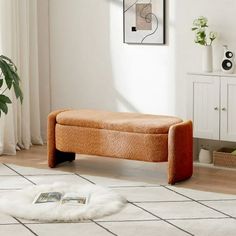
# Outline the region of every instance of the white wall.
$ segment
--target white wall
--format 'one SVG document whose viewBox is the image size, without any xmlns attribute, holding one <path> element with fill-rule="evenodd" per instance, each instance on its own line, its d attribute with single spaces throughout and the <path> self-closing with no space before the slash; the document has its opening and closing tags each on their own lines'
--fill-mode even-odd
<svg viewBox="0 0 236 236">
<path fill-rule="evenodd" d="M 175 114 L 175 98 L 174 55 L 174 43 L 173 30 L 174 18 L 173 3 L 170 7 L 170 25 L 167 36 L 171 38 L 165 46 L 156 46 L 128 45 L 123 43 L 123 0 L 51 0 L 50 3 L 51 72 L 52 88 L 52 105 L 53 109 L 62 107 L 85 108 L 94 108 L 123 111 L 136 111 L 150 113 Z"/>
<path fill-rule="evenodd" d="M 48 4 L 48 0 L 39 0 L 41 1 L 37 1 L 38 7 L 38 38 L 39 46 L 38 44 L 39 50 L 39 80 L 40 102 L 40 116 L 42 135 L 44 142 L 46 139 L 46 132 L 47 120 L 47 116 L 50 111 L 50 65 L 49 42 L 49 22 L 48 15 L 49 11 Z"/>
<path fill-rule="evenodd" d="M 208 18 L 211 29 L 219 32 L 220 36 L 214 47 L 214 67 L 218 70 L 222 52 L 220 44 L 228 44 L 230 48 L 236 51 L 236 33 L 234 25 L 236 21 L 236 0 L 180 0 L 169 0 L 167 6 L 167 46 L 156 46 L 128 45 L 123 43 L 123 23 L 122 0 L 49 0 L 50 28 L 50 53 L 51 85 L 52 109 L 65 107 L 80 108 L 95 108 L 122 111 L 137 111 L 141 112 L 178 115 L 185 118 L 186 114 L 186 72 L 201 70 L 201 48 L 192 42 L 194 37 L 191 27 L 193 19 L 202 15 Z M 46 13 L 41 11 L 41 32 L 46 30 Z M 44 44 L 47 40 L 40 46 L 44 48 L 41 59 L 46 61 L 47 49 Z M 48 69 L 43 61 L 45 71 L 40 73 L 46 73 L 45 79 L 48 75 Z M 48 96 L 42 98 L 42 103 L 45 107 Z M 48 90 L 48 88 L 41 85 L 43 90 Z M 40 36 L 46 40 L 45 36 Z"/>
</svg>

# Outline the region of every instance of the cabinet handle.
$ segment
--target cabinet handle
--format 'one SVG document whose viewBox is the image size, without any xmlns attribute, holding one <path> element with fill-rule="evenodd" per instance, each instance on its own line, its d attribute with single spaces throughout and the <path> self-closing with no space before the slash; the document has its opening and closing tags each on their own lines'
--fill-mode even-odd
<svg viewBox="0 0 236 236">
<path fill-rule="evenodd" d="M 224 107 L 223 106 L 222 111 L 226 111 L 226 108 Z"/>
<path fill-rule="evenodd" d="M 214 110 L 217 111 L 218 111 L 218 107 L 214 107 Z"/>
</svg>

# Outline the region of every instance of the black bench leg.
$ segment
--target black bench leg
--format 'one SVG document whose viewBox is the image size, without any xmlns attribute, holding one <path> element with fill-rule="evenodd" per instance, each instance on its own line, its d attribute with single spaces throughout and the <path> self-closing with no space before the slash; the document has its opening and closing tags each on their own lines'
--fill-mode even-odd
<svg viewBox="0 0 236 236">
<path fill-rule="evenodd" d="M 48 165 L 52 168 L 61 163 L 69 161 L 70 162 L 74 161 L 75 159 L 76 154 L 74 153 L 66 152 L 62 152 L 58 150 L 55 150 L 55 157 L 52 159 L 54 159 L 53 163 L 50 164 L 52 165 Z"/>
</svg>

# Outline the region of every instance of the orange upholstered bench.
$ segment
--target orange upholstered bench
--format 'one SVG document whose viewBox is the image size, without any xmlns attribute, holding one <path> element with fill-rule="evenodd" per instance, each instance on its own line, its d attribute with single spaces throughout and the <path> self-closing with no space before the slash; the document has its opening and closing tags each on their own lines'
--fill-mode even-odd
<svg viewBox="0 0 236 236">
<path fill-rule="evenodd" d="M 49 113 L 48 120 L 48 165 L 53 168 L 58 164 L 65 161 L 71 161 L 75 159 L 75 153 L 96 155 L 152 162 L 163 162 L 168 161 L 169 169 L 168 182 L 172 184 L 191 177 L 193 168 L 192 153 L 192 121 L 187 121 L 183 122 L 180 118 L 165 116 L 150 115 L 135 113 L 130 113 L 110 112 L 95 110 L 60 110 Z"/>
</svg>

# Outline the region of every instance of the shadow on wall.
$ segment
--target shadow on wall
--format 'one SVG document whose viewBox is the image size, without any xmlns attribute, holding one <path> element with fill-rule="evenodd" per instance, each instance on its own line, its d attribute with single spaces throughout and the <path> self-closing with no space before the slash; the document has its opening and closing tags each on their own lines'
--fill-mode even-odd
<svg viewBox="0 0 236 236">
<path fill-rule="evenodd" d="M 78 80 L 76 81 L 78 92 L 76 95 L 77 101 L 76 101 L 71 97 L 72 101 L 68 101 L 69 105 L 74 103 L 74 107 L 81 108 L 90 108 L 117 111 L 119 110 L 118 104 L 122 104 L 125 109 L 132 112 L 139 112 L 115 87 L 110 45 L 111 41 L 110 34 L 111 36 L 110 27 L 110 7 L 109 3 L 113 3 L 118 4 L 121 9 L 123 9 L 123 2 L 115 0 L 105 0 L 107 1 L 102 1 L 94 8 L 95 5 L 93 1 L 86 1 L 87 3 L 83 5 L 83 11 L 80 11 L 80 17 L 90 19 L 86 21 L 83 21 L 83 25 L 79 24 L 78 35 L 85 31 L 84 35 L 80 35 L 78 49 L 78 60 L 76 64 L 78 68 Z M 90 14 L 89 17 L 85 16 L 91 9 L 96 10 L 96 14 Z"/>
<path fill-rule="evenodd" d="M 77 1 L 73 0 L 70 4 L 65 4 L 65 2 L 52 0 L 50 9 L 51 19 L 50 25 L 51 37 L 51 59 L 52 95 L 52 109 L 57 109 L 63 107 L 71 107 L 76 109 L 83 108 L 99 109 L 117 111 L 118 109 L 118 103 L 122 103 L 123 107 L 128 108 L 125 110 L 137 111 L 115 88 L 110 47 L 110 2 L 119 4 L 122 10 L 123 5 L 122 1 L 109 0 L 103 1 L 97 0 Z M 78 9 L 84 9 L 78 12 Z"/>
<path fill-rule="evenodd" d="M 138 112 L 136 113 L 140 112 L 137 108 L 128 101 L 120 92 L 115 89 L 114 88 L 114 92 L 117 104 L 119 103 L 122 104 L 123 108 L 124 106 L 126 110 L 130 112 Z"/>
</svg>

